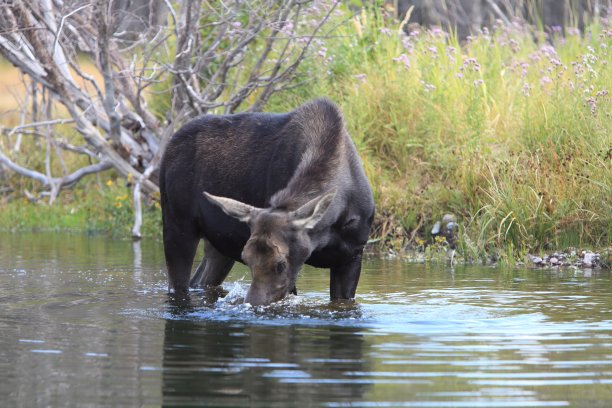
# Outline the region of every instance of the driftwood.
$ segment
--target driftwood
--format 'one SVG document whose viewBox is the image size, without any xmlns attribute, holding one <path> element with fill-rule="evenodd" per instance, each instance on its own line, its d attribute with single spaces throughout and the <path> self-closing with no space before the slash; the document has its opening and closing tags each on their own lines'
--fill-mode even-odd
<svg viewBox="0 0 612 408">
<path fill-rule="evenodd" d="M 153 194 L 158 192 L 156 173 L 166 142 L 178 126 L 188 118 L 208 112 L 230 113 L 240 110 L 260 110 L 272 95 L 291 86 L 298 66 L 335 7 L 333 3 L 298 0 L 257 0 L 245 2 L 211 2 L 204 0 L 173 2 L 166 0 L 150 1 L 142 18 L 147 20 L 136 32 L 129 32 L 123 19 L 139 17 L 117 7 L 112 0 L 11 0 L 0 3 L 0 54 L 22 72 L 28 84 L 18 126 L 3 130 L 0 142 L 0 164 L 19 174 L 39 181 L 50 190 L 50 203 L 62 189 L 73 184 L 86 175 L 112 168 L 121 175 L 132 180 L 136 222 L 133 231 L 135 238 L 140 236 L 140 193 Z M 37 137 L 46 142 L 45 174 L 19 164 L 22 137 Z M 91 165 L 70 172 L 63 164 L 63 176 L 53 176 L 50 161 L 55 153 L 63 163 L 63 154 L 86 154 Z M 169 107 L 163 116 L 149 106 L 147 96 L 155 93 L 171 93 Z M 80 146 L 66 140 L 52 128 L 60 124 L 74 126 L 82 139 Z M 95 67 L 95 75 L 84 72 L 83 59 Z M 53 114 L 52 106 L 61 106 L 62 117 Z M 8 145 L 12 135 L 17 138 L 11 149 Z M 315 24 L 298 25 L 307 18 Z"/>
</svg>

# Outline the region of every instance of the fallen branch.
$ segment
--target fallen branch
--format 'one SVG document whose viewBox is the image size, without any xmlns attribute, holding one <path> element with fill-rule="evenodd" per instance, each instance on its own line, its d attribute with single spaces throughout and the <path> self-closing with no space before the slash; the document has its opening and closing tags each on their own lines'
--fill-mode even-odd
<svg viewBox="0 0 612 408">
<path fill-rule="evenodd" d="M 0 164 L 2 164 L 14 172 L 23 176 L 36 180 L 45 186 L 51 186 L 55 185 L 61 188 L 63 188 L 71 186 L 85 176 L 107 170 L 112 168 L 112 164 L 108 161 L 105 160 L 98 163 L 83 167 L 64 177 L 49 177 L 44 174 L 34 170 L 28 169 L 15 163 L 0 151 Z"/>
</svg>

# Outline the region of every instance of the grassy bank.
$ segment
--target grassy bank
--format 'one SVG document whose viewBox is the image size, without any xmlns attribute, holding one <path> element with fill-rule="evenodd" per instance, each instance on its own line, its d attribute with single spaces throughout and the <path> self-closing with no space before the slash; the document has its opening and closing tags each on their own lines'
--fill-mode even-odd
<svg viewBox="0 0 612 408">
<path fill-rule="evenodd" d="M 592 23 L 583 34 L 569 30 L 567 36 L 545 35 L 520 24 L 488 30 L 460 44 L 452 35 L 437 29 L 414 29 L 404 36 L 399 22 L 385 19 L 375 10 L 347 19 L 348 14 L 336 16 L 338 28 L 320 41 L 301 68 L 302 85 L 271 99 L 267 111 L 286 111 L 313 97 L 327 95 L 343 108 L 349 130 L 359 149 L 374 190 L 378 211 L 373 237 L 385 247 L 401 250 L 408 246 L 417 247 L 428 239 L 432 224 L 445 213 L 457 214 L 460 225 L 460 252 L 469 258 L 510 257 L 552 248 L 609 246 L 612 232 L 612 108 L 610 92 L 612 32 L 608 21 Z M 21 198 L 1 198 L 0 228 L 78 229 L 110 232 L 128 238 L 132 215 L 124 182 L 107 173 L 101 180 L 92 179 L 63 195 L 58 206 L 35 205 Z M 153 202 L 147 207 L 145 235 L 160 237 L 159 211 Z"/>
<path fill-rule="evenodd" d="M 120 239 L 130 239 L 134 217 L 131 199 L 131 190 L 124 180 L 109 172 L 99 178 L 89 181 L 74 189 L 63 191 L 54 205 L 48 205 L 44 195 L 29 199 L 20 195 L 10 200 L 4 198 L 0 203 L 0 230 L 18 231 L 46 231 L 69 232 L 93 234 L 105 234 Z M 142 234 L 146 237 L 157 239 L 161 239 L 161 212 L 158 201 L 150 199 L 144 201 Z"/>
<path fill-rule="evenodd" d="M 361 13 L 342 29 L 338 38 L 328 41 L 311 71 L 329 73 L 304 90 L 307 96 L 329 95 L 340 103 L 347 117 L 349 129 L 360 149 L 375 192 L 379 213 L 375 234 L 397 249 L 417 244 L 431 228 L 433 222 L 447 212 L 457 214 L 461 220 L 461 252 L 471 258 L 517 255 L 530 251 L 571 246 L 609 246 L 612 229 L 612 108 L 609 90 L 612 79 L 611 57 L 612 35 L 608 22 L 593 23 L 582 36 L 576 30 L 568 30 L 569 35 L 548 37 L 520 24 L 487 30 L 462 44 L 444 31 L 415 29 L 407 36 L 403 35 L 397 23 L 386 21 L 376 14 Z"/>
</svg>

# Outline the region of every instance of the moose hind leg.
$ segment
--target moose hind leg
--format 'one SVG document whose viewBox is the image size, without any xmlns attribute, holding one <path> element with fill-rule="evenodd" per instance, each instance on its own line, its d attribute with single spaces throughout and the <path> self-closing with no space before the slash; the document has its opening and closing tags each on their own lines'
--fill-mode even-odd
<svg viewBox="0 0 612 408">
<path fill-rule="evenodd" d="M 192 288 L 198 288 L 203 277 L 204 271 L 206 266 L 207 260 L 206 254 L 205 254 L 202 259 L 200 263 L 196 269 L 195 275 L 191 278 L 190 285 L 188 285 Z"/>
<path fill-rule="evenodd" d="M 330 296 L 332 300 L 341 299 L 354 299 L 361 271 L 362 251 L 351 260 L 351 261 L 340 266 L 332 267 L 330 277 Z"/>
<path fill-rule="evenodd" d="M 204 242 L 204 257 L 190 283 L 191 288 L 199 287 L 203 288 L 221 285 L 229 273 L 234 263 L 234 260 L 225 256 L 220 253 L 206 240 Z"/>
</svg>

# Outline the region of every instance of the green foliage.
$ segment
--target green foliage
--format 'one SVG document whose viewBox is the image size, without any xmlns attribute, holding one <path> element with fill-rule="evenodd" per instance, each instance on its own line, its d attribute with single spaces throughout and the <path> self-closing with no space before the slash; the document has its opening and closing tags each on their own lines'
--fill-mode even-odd
<svg viewBox="0 0 612 408">
<path fill-rule="evenodd" d="M 609 85 L 612 81 L 610 50 L 612 43 L 610 29 L 595 21 L 583 35 L 569 28 L 567 37 L 554 37 L 545 43 L 543 35 L 526 26 L 499 27 L 482 33 L 460 45 L 454 36 L 437 29 L 419 29 L 405 36 L 396 21 L 382 19 L 376 12 L 364 11 L 338 29 L 337 37 L 326 43 L 328 60 L 313 59 L 319 66 L 313 70 L 328 73 L 305 86 L 318 94 L 327 95 L 340 103 L 374 189 L 379 214 L 374 237 L 393 249 L 410 244 L 417 248 L 418 242 L 408 242 L 410 237 L 426 238 L 433 222 L 444 213 L 453 212 L 462 218 L 461 250 L 466 256 L 475 259 L 491 257 L 509 259 L 525 252 L 566 245 L 609 246 L 612 227 L 612 168 L 610 156 L 612 137 L 609 130 L 612 112 Z"/>
<path fill-rule="evenodd" d="M 273 96 L 266 108 L 270 111 L 286 111 L 313 97 L 328 96 L 342 107 L 348 128 L 360 152 L 375 195 L 378 213 L 372 240 L 395 250 L 423 247 L 434 222 L 447 212 L 458 215 L 460 226 L 459 253 L 470 259 L 499 259 L 511 261 L 527 252 L 562 246 L 610 246 L 612 223 L 611 100 L 610 96 L 612 29 L 595 20 L 582 35 L 568 28 L 566 37 L 552 37 L 546 42 L 543 35 L 526 26 L 496 27 L 461 43 L 452 35 L 437 29 L 415 29 L 406 36 L 398 22 L 384 18 L 379 8 L 368 8 L 351 16 L 348 11 L 334 15 L 336 29 L 327 38 L 318 40 L 299 70 L 297 87 Z M 62 194 L 62 207 L 9 203 L 0 214 L 0 225 L 23 227 L 43 225 L 110 231 L 119 236 L 129 236 L 132 218 L 129 192 L 118 179 L 112 186 L 91 182 L 85 188 Z M 160 213 L 154 203 L 147 207 L 143 234 L 160 236 Z M 168 109 L 169 94 L 150 97 L 160 116 Z M 255 61 L 257 42 L 244 61 L 246 68 Z M 429 251 L 440 252 L 443 246 L 435 243 Z M 65 209 L 76 211 L 68 217 Z"/>
<path fill-rule="evenodd" d="M 46 197 L 42 196 L 34 201 L 15 195 L 11 196 L 12 199 L 0 201 L 0 229 L 7 229 L 15 231 L 46 231 L 83 232 L 92 234 L 103 233 L 119 238 L 129 238 L 131 234 L 131 228 L 134 223 L 131 190 L 126 184 L 124 180 L 108 173 L 103 180 L 90 180 L 77 188 L 65 191 L 58 198 L 59 202 L 49 205 L 46 201 Z M 161 238 L 161 212 L 156 201 L 144 202 L 143 211 L 143 223 L 141 231 L 143 236 L 152 237 L 157 239 Z"/>
<path fill-rule="evenodd" d="M 134 221 L 133 200 L 131 186 L 121 179 L 108 179 L 105 186 L 100 190 L 101 198 L 98 208 L 100 212 L 102 223 L 102 229 L 115 237 L 130 237 L 132 228 Z M 145 198 L 143 205 L 143 222 L 141 230 L 142 235 L 148 237 L 161 238 L 161 231 L 162 227 L 160 206 L 158 201 Z"/>
</svg>

